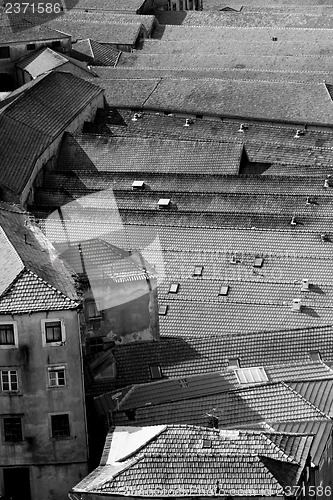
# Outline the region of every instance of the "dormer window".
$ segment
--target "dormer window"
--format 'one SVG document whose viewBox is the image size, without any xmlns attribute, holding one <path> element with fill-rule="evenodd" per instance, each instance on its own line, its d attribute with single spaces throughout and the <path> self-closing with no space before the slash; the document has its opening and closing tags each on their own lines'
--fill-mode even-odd
<svg viewBox="0 0 333 500">
<path fill-rule="evenodd" d="M 254 367 L 252 368 L 241 368 L 235 369 L 235 373 L 239 383 L 242 384 L 256 383 L 267 382 L 268 378 L 266 373 L 263 367 Z"/>
<path fill-rule="evenodd" d="M 159 365 L 150 365 L 149 368 L 150 373 L 150 377 L 152 380 L 161 379 L 162 377 L 162 373 L 161 366 Z"/>
</svg>

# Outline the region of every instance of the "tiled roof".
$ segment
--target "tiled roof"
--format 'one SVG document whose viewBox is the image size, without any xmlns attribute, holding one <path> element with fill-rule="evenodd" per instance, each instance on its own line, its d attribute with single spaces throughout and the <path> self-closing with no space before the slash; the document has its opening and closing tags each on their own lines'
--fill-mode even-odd
<svg viewBox="0 0 333 500">
<path fill-rule="evenodd" d="M 24 312 L 32 310 L 45 310 L 45 308 L 68 309 L 77 307 L 78 299 L 72 274 L 57 256 L 54 249 L 39 229 L 35 226 L 30 224 L 26 214 L 18 211 L 11 211 L 7 209 L 0 209 L 1 239 L 2 237 L 1 254 L 2 270 L 0 283 L 1 287 L 1 294 L 0 307 L 1 311 L 11 311 Z"/>
<path fill-rule="evenodd" d="M 70 7 L 75 10 L 80 10 L 105 11 L 126 12 L 134 13 L 142 7 L 146 0 L 122 0 L 120 4 L 118 0 L 80 0 Z"/>
<path fill-rule="evenodd" d="M 287 435 L 249 431 L 227 431 L 182 425 L 150 427 L 138 429 L 136 433 L 129 427 L 116 427 L 113 433 L 107 436 L 104 451 L 107 461 L 72 489 L 76 492 L 92 492 L 108 494 L 116 494 L 125 490 L 129 493 L 140 490 L 142 496 L 159 496 L 163 490 L 165 496 L 182 496 L 191 496 L 194 488 L 206 496 L 216 496 L 222 492 L 226 495 L 232 490 L 253 490 L 245 496 L 266 495 L 258 492 L 266 488 L 278 495 L 285 486 L 297 483 L 308 458 L 312 437 L 301 435 Z M 143 443 L 143 447 L 131 446 L 131 457 L 124 462 L 111 461 L 118 441 L 124 441 L 129 435 L 135 443 Z M 203 448 L 203 440 L 209 441 L 211 448 Z M 276 464 L 287 473 L 283 476 L 276 469 Z"/>
<path fill-rule="evenodd" d="M 51 144 L 53 140 L 66 130 L 68 126 L 82 109 L 102 92 L 100 88 L 69 73 L 51 72 L 34 80 L 32 84 L 27 86 L 16 95 L 16 99 L 8 104 L 4 109 L 0 110 L 0 128 L 2 139 L 0 147 L 1 170 L 0 183 L 17 193 L 21 192 L 32 174 L 35 162 L 41 153 Z"/>
<path fill-rule="evenodd" d="M 109 66 L 115 66 L 120 56 L 121 52 L 111 46 L 107 44 L 101 44 L 92 39 L 88 39 L 86 40 L 79 41 L 72 46 L 72 55 L 81 60 L 85 60 L 91 64 Z"/>
<path fill-rule="evenodd" d="M 61 15 L 61 18 L 50 21 L 48 21 L 47 25 L 54 29 L 60 29 L 64 32 L 70 34 L 73 40 L 84 40 L 88 38 L 92 38 L 98 42 L 102 43 L 134 45 L 139 35 L 141 24 L 140 22 L 127 24 L 123 23 L 109 22 L 102 23 L 98 21 L 76 21 L 68 17 L 64 19 Z"/>
<path fill-rule="evenodd" d="M 59 162 L 60 169 L 90 168 L 94 170 L 115 172 L 122 171 L 139 172 L 143 169 L 153 172 L 168 172 L 176 173 L 181 169 L 188 173 L 201 173 L 203 164 L 205 164 L 205 173 L 228 173 L 234 174 L 238 173 L 243 145 L 238 141 L 227 141 L 210 145 L 203 141 L 179 141 L 157 138 L 139 138 L 95 136 L 86 134 L 74 136 L 67 134 L 60 153 Z"/>
<path fill-rule="evenodd" d="M 199 374 L 180 378 L 164 379 L 143 384 L 137 384 L 125 388 L 120 391 L 105 393 L 95 398 L 95 405 L 101 415 L 116 409 L 122 410 L 183 400 L 229 391 L 240 386 L 235 370 L 230 368 L 221 371 Z M 297 363 L 267 367 L 263 367 L 269 381 L 277 381 L 300 380 L 300 382 L 287 383 L 290 387 L 294 389 L 326 414 L 330 414 L 330 405 L 323 406 L 322 402 L 323 398 L 333 383 L 333 371 L 322 362 L 305 361 Z M 322 399 L 313 400 L 301 390 L 304 386 L 319 390 Z M 257 365 L 249 369 L 255 370 Z"/>
<path fill-rule="evenodd" d="M 8 43 L 41 41 L 45 42 L 49 40 L 59 40 L 68 38 L 68 35 L 62 32 L 43 25 L 34 25 L 28 21 L 22 19 L 19 24 L 5 19 L 0 14 L 0 26 L 1 24 L 0 41 L 1 44 Z"/>
<path fill-rule="evenodd" d="M 327 416 L 284 383 L 271 383 L 219 393 L 186 400 L 186 404 L 182 401 L 177 401 L 170 403 L 162 403 L 157 405 L 137 406 L 135 413 L 135 418 L 129 422 L 134 426 L 180 423 L 184 423 L 196 425 L 208 425 L 209 414 L 213 413 L 219 420 L 219 428 L 243 426 L 254 423 L 312 419 L 317 420 Z M 116 425 L 127 425 L 131 416 L 128 412 L 114 411 L 114 420 Z"/>
<path fill-rule="evenodd" d="M 133 107 L 183 113 L 230 117 L 237 117 L 245 119 L 258 119 L 277 122 L 305 123 L 319 125 L 327 125 L 332 123 L 333 115 L 333 105 L 324 83 L 265 82 L 257 80 L 237 80 L 162 78 L 158 79 L 113 79 L 101 78 L 99 83 L 105 90 L 105 95 L 109 105 L 124 107 Z M 277 98 L 272 101 L 272 93 Z"/>
<path fill-rule="evenodd" d="M 61 19 L 66 20 L 79 22 L 83 23 L 88 22 L 93 22 L 119 24 L 134 24 L 141 23 L 146 29 L 148 33 L 152 32 L 154 26 L 157 22 L 154 15 L 142 15 L 141 14 L 139 18 L 138 15 L 129 13 L 124 14 L 113 11 L 107 11 L 101 12 L 88 10 L 88 12 L 81 10 L 77 10 L 74 5 L 74 9 L 68 11 L 62 15 Z"/>
<path fill-rule="evenodd" d="M 294 371 L 278 366 L 289 363 L 300 364 L 304 363 L 308 366 L 310 351 L 319 350 L 324 361 L 332 360 L 333 338 L 333 327 L 317 327 L 304 329 L 246 334 L 215 336 L 207 338 L 193 336 L 184 338 L 178 337 L 162 337 L 160 342 L 144 342 L 116 347 L 113 352 L 116 362 L 118 387 L 138 383 L 150 382 L 149 366 L 155 364 L 160 365 L 164 377 L 178 378 L 220 370 L 228 366 L 228 359 L 235 357 L 240 359 L 241 366 L 247 367 L 254 366 L 267 366 L 270 374 L 277 380 L 280 378 L 292 380 L 296 376 L 297 366 Z M 318 373 L 311 364 L 305 378 L 311 376 L 308 372 Z"/>
<path fill-rule="evenodd" d="M 77 309 L 78 303 L 72 300 L 30 271 L 23 271 L 13 283 L 9 290 L 0 297 L 0 314 L 19 314 L 53 310 Z"/>
</svg>

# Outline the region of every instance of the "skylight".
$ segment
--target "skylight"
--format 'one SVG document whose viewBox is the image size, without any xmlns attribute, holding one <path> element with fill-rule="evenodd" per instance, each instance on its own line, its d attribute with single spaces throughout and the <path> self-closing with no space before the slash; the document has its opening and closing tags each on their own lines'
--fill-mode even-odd
<svg viewBox="0 0 333 500">
<path fill-rule="evenodd" d="M 193 274 L 195 276 L 202 276 L 203 268 L 203 266 L 195 266 Z"/>
<path fill-rule="evenodd" d="M 134 180 L 132 184 L 132 188 L 133 190 L 138 189 L 143 189 L 144 187 L 144 181 L 138 180 Z"/>
<path fill-rule="evenodd" d="M 150 373 L 150 377 L 152 380 L 161 379 L 162 377 L 162 371 L 160 365 L 150 365 L 149 368 Z"/>
<path fill-rule="evenodd" d="M 162 316 L 167 314 L 168 306 L 169 305 L 162 305 L 159 307 L 158 314 Z"/>
<path fill-rule="evenodd" d="M 179 384 L 181 388 L 183 388 L 188 387 L 188 383 L 187 379 L 179 379 L 178 382 L 179 380 Z"/>
<path fill-rule="evenodd" d="M 319 351 L 310 351 L 309 354 L 311 360 L 314 361 L 321 361 L 321 355 Z"/>
<path fill-rule="evenodd" d="M 203 439 L 202 444 L 202 448 L 207 449 L 212 447 L 212 441 L 209 439 Z"/>
<path fill-rule="evenodd" d="M 254 267 L 261 268 L 263 264 L 264 260 L 264 259 L 260 257 L 256 257 L 254 261 Z"/>
<path fill-rule="evenodd" d="M 263 367 L 252 367 L 250 368 L 241 368 L 235 369 L 235 373 L 240 384 L 258 383 L 263 382 L 267 382 L 268 378 L 266 373 Z"/>
<path fill-rule="evenodd" d="M 177 293 L 179 288 L 179 284 L 177 283 L 173 283 L 170 285 L 169 292 L 170 293 Z"/>
<path fill-rule="evenodd" d="M 225 296 L 228 295 L 229 287 L 229 285 L 221 285 L 219 292 L 219 295 Z"/>
<path fill-rule="evenodd" d="M 168 208 L 170 206 L 171 200 L 169 199 L 165 199 L 161 198 L 160 200 L 159 198 L 158 204 L 159 208 Z"/>
<path fill-rule="evenodd" d="M 240 362 L 239 358 L 235 357 L 233 358 L 229 358 L 228 361 L 229 367 L 235 367 L 239 368 L 240 366 Z"/>
</svg>

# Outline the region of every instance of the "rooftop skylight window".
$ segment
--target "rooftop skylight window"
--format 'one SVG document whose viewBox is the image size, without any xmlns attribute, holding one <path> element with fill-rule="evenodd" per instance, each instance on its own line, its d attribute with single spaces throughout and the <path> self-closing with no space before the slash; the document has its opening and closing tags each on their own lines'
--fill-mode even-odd
<svg viewBox="0 0 333 500">
<path fill-rule="evenodd" d="M 203 439 L 202 444 L 202 448 L 204 449 L 208 449 L 212 447 L 212 440 L 208 439 Z"/>
<path fill-rule="evenodd" d="M 159 209 L 162 209 L 169 208 L 171 204 L 171 200 L 169 199 L 165 199 L 161 198 L 160 200 L 159 198 L 158 205 Z"/>
<path fill-rule="evenodd" d="M 202 276 L 203 268 L 203 266 L 195 266 L 193 274 L 193 276 Z"/>
<path fill-rule="evenodd" d="M 226 296 L 228 295 L 229 289 L 229 285 L 221 285 L 219 292 L 219 295 Z"/>
<path fill-rule="evenodd" d="M 167 313 L 168 309 L 168 305 L 162 305 L 159 307 L 158 314 L 161 316 L 165 316 Z"/>
<path fill-rule="evenodd" d="M 179 384 L 181 388 L 183 388 L 188 387 L 188 383 L 187 379 L 179 379 Z"/>
<path fill-rule="evenodd" d="M 261 268 L 263 265 L 264 259 L 260 257 L 256 257 L 254 261 L 254 262 L 253 266 L 257 268 Z"/>
<path fill-rule="evenodd" d="M 309 352 L 310 359 L 313 361 L 321 361 L 321 356 L 320 351 L 319 351 L 314 350 Z"/>
<path fill-rule="evenodd" d="M 136 180 L 134 181 L 133 181 L 132 185 L 132 189 L 135 190 L 144 189 L 144 181 Z"/>
<path fill-rule="evenodd" d="M 179 288 L 179 284 L 177 283 L 173 283 L 170 285 L 169 292 L 170 293 L 177 293 Z"/>
<path fill-rule="evenodd" d="M 240 384 L 245 384 L 256 383 L 267 382 L 268 378 L 266 373 L 263 367 L 252 367 L 250 368 L 241 368 L 235 369 L 235 373 Z"/>
<path fill-rule="evenodd" d="M 150 365 L 149 368 L 150 373 L 150 377 L 152 380 L 161 379 L 162 377 L 162 373 L 161 366 L 159 365 Z"/>
<path fill-rule="evenodd" d="M 240 366 L 240 359 L 237 357 L 233 357 L 235 358 L 229 358 L 228 363 L 229 367 L 239 368 Z"/>
</svg>

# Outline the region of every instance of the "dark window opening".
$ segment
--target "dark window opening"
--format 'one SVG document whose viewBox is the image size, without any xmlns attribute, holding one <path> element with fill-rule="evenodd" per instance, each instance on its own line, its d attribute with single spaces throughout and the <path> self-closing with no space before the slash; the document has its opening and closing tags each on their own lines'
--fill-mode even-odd
<svg viewBox="0 0 333 500">
<path fill-rule="evenodd" d="M 55 438 L 67 437 L 70 436 L 69 415 L 67 414 L 60 414 L 58 415 L 52 415 L 51 417 L 52 437 Z"/>
<path fill-rule="evenodd" d="M 6 325 L 0 325 L 0 345 L 15 345 L 14 331 L 14 327 L 11 323 Z"/>
<path fill-rule="evenodd" d="M 89 351 L 91 354 L 103 351 L 104 341 L 103 342 L 103 337 L 96 337 L 88 339 Z"/>
<path fill-rule="evenodd" d="M 61 42 L 59 41 L 53 41 L 51 46 L 53 47 L 51 48 L 57 48 L 61 47 Z"/>
<path fill-rule="evenodd" d="M 150 365 L 149 368 L 150 374 L 150 378 L 153 380 L 157 379 L 161 379 L 162 377 L 162 371 L 160 365 Z"/>
<path fill-rule="evenodd" d="M 128 420 L 130 421 L 134 421 L 136 418 L 136 410 L 134 409 L 127 409 L 129 410 L 125 410 L 125 414 Z"/>
<path fill-rule="evenodd" d="M 36 48 L 36 44 L 32 43 L 33 44 L 28 44 L 27 46 L 27 50 L 35 50 Z"/>
<path fill-rule="evenodd" d="M 54 321 L 56 322 L 51 322 L 45 323 L 45 328 L 46 342 L 49 343 L 55 342 L 59 342 L 62 340 L 61 327 L 61 322 L 59 321 Z"/>
<path fill-rule="evenodd" d="M 197 119 L 203 119 L 203 115 L 199 114 L 197 114 L 195 115 Z"/>
<path fill-rule="evenodd" d="M 10 58 L 10 49 L 7 45 L 6 47 L 0 47 L 0 59 L 6 59 Z"/>
<path fill-rule="evenodd" d="M 99 311 L 99 303 L 93 302 L 89 302 L 87 303 L 88 319 L 100 319 L 101 317 L 101 311 Z"/>
<path fill-rule="evenodd" d="M 21 417 L 4 417 L 4 440 L 7 442 L 18 442 L 23 440 L 22 429 L 21 421 Z"/>
</svg>

